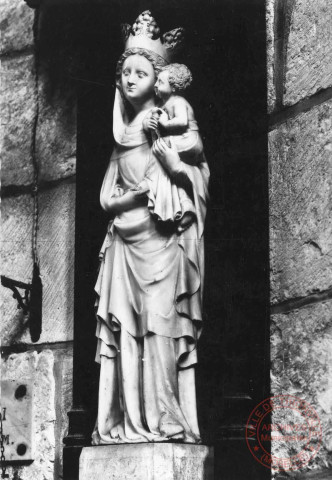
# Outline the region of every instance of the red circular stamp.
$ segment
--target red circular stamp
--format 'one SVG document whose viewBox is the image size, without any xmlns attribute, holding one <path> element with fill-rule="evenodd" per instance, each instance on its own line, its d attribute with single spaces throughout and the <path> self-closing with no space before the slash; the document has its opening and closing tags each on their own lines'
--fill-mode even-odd
<svg viewBox="0 0 332 480">
<path fill-rule="evenodd" d="M 320 447 L 322 438 L 322 430 L 320 420 L 317 413 L 309 403 L 299 398 L 289 395 L 271 396 L 258 404 L 250 414 L 246 427 L 246 440 L 249 450 L 257 461 L 266 467 L 278 471 L 294 471 L 308 464 L 317 453 Z"/>
</svg>

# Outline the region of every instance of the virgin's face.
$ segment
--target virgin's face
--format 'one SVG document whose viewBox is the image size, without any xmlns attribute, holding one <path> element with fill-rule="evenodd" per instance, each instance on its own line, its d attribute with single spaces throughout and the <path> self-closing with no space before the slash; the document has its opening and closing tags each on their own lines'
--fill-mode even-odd
<svg viewBox="0 0 332 480">
<path fill-rule="evenodd" d="M 144 56 L 138 55 L 132 55 L 125 60 L 123 64 L 122 71 L 121 80 L 123 92 L 124 95 L 130 103 L 143 103 L 147 100 L 154 97 L 155 72 L 152 65 Z"/>
</svg>

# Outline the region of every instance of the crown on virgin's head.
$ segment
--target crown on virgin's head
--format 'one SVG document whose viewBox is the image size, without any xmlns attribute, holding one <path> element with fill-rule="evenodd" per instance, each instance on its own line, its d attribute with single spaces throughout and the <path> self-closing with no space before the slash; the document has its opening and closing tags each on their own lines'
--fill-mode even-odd
<svg viewBox="0 0 332 480">
<path fill-rule="evenodd" d="M 161 37 L 160 29 L 152 16 L 150 11 L 146 10 L 138 16 L 133 26 L 126 24 L 122 24 L 122 31 L 125 43 L 125 50 L 133 48 L 142 48 L 153 52 L 159 55 L 168 62 L 170 62 L 174 54 L 183 41 L 184 37 L 184 28 L 177 28 L 165 33 Z"/>
</svg>

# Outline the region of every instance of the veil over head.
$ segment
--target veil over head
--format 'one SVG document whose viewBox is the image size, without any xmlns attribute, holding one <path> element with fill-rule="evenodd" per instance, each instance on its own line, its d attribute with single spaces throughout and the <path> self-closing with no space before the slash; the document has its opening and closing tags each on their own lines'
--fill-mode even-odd
<svg viewBox="0 0 332 480">
<path fill-rule="evenodd" d="M 150 11 L 146 10 L 140 14 L 132 26 L 126 24 L 122 25 L 122 31 L 125 45 L 125 49 L 118 62 L 116 70 L 116 81 L 117 87 L 115 97 L 113 115 L 113 132 L 115 141 L 121 145 L 123 141 L 123 134 L 125 129 L 128 124 L 128 107 L 121 93 L 121 86 L 120 81 L 123 64 L 126 58 L 132 55 L 142 55 L 151 63 L 157 76 L 161 69 L 169 63 L 183 41 L 184 35 L 184 28 L 177 28 L 161 36 L 159 28 Z M 130 143 L 125 145 L 131 147 L 140 145 L 140 140 L 131 139 Z"/>
</svg>

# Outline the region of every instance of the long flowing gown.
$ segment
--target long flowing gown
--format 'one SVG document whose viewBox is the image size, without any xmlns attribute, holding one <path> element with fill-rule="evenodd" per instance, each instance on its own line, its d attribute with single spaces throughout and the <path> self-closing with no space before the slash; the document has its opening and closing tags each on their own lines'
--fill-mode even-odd
<svg viewBox="0 0 332 480">
<path fill-rule="evenodd" d="M 177 440 L 189 443 L 200 443 L 200 437 L 197 419 L 194 366 L 197 362 L 197 345 L 202 323 L 202 297 L 204 273 L 204 253 L 203 236 L 209 172 L 204 156 L 197 166 L 184 165 L 192 187 L 192 205 L 197 221 L 180 236 L 175 232 L 174 219 L 180 218 L 189 207 L 178 187 L 172 181 L 151 152 L 151 146 L 142 128 L 142 119 L 130 126 L 126 121 L 121 98 L 117 92 L 114 110 L 114 133 L 116 144 L 101 190 L 101 205 L 120 189 L 130 189 L 145 179 L 149 187 L 147 204 L 122 213 L 111 222 L 101 252 L 101 263 L 96 288 L 97 337 L 98 341 L 96 360 L 101 363 L 98 415 L 95 429 L 92 436 L 94 444 L 149 442 Z"/>
</svg>

